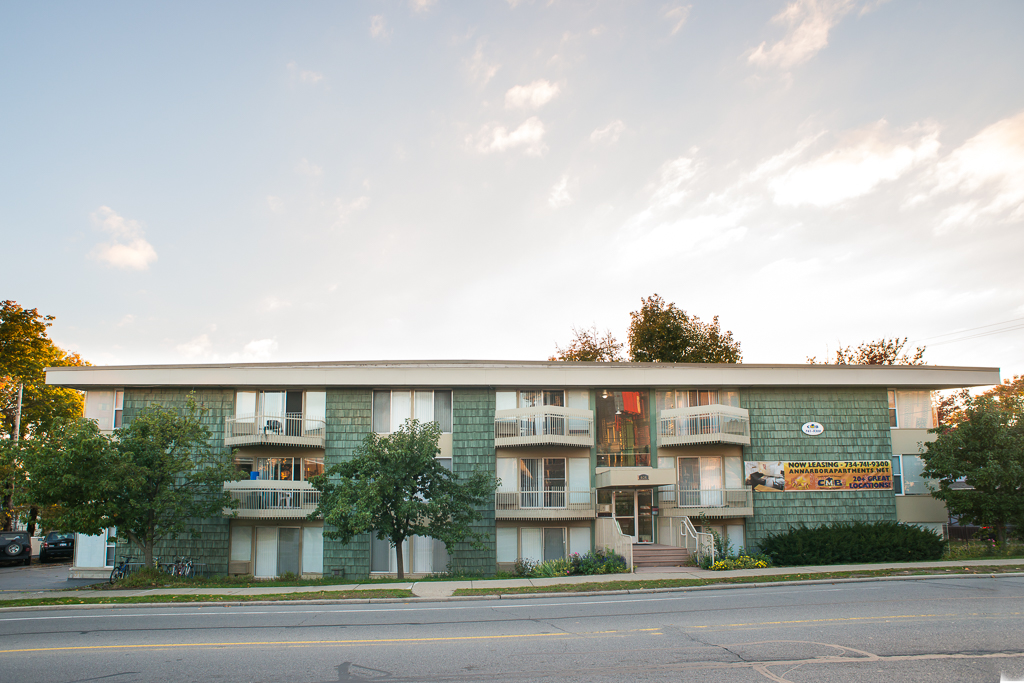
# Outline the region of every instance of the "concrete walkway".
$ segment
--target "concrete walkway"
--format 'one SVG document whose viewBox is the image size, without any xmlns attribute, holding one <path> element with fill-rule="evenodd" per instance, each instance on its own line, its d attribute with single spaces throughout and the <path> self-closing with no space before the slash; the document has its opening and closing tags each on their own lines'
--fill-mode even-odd
<svg viewBox="0 0 1024 683">
<path fill-rule="evenodd" d="M 971 567 L 1019 565 L 1024 567 L 1024 559 L 987 559 L 935 562 L 921 562 L 789 567 L 724 571 L 712 571 L 689 567 L 642 568 L 633 574 L 621 574 L 548 578 L 492 579 L 448 581 L 412 581 L 388 583 L 357 583 L 319 586 L 284 587 L 280 586 L 216 588 L 173 588 L 101 591 L 84 589 L 69 591 L 44 590 L 0 593 L 0 606 L 6 600 L 54 597 L 134 597 L 168 595 L 254 596 L 276 594 L 294 594 L 295 600 L 302 600 L 305 594 L 327 591 L 350 591 L 384 589 L 409 589 L 416 597 L 441 599 L 449 597 L 459 588 L 515 588 L 638 580 L 643 581 L 682 579 L 705 579 L 741 577 L 765 577 L 777 575 L 803 575 L 803 579 L 816 579 L 815 575 L 825 573 L 882 570 L 946 569 L 967 569 Z"/>
</svg>

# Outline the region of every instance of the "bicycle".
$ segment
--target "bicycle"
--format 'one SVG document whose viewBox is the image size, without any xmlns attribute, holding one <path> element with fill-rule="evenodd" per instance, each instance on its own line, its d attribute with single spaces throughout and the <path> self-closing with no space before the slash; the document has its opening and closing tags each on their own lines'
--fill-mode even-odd
<svg viewBox="0 0 1024 683">
<path fill-rule="evenodd" d="M 192 559 L 182 557 L 175 562 L 169 565 L 167 571 L 171 576 L 185 578 L 192 578 L 194 571 Z"/>
<path fill-rule="evenodd" d="M 126 578 L 131 572 L 131 566 L 130 558 L 122 558 L 120 564 L 114 567 L 111 572 L 109 580 L 110 584 L 114 584 L 119 580 Z"/>
</svg>

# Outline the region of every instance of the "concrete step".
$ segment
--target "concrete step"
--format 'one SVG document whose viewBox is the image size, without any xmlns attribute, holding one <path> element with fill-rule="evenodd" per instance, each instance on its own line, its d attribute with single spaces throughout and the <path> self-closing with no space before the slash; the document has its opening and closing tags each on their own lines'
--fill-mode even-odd
<svg viewBox="0 0 1024 683">
<path fill-rule="evenodd" d="M 665 567 L 684 566 L 689 563 L 689 554 L 686 549 L 656 544 L 635 544 L 633 548 L 633 564 L 638 567 Z"/>
</svg>

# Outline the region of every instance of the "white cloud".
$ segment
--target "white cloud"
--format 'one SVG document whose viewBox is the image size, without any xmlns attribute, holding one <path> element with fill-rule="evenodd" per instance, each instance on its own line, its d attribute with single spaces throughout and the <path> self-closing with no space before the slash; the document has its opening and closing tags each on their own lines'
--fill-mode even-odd
<svg viewBox="0 0 1024 683">
<path fill-rule="evenodd" d="M 554 84 L 544 79 L 540 79 L 527 85 L 518 85 L 508 90 L 505 97 L 505 108 L 523 108 L 538 109 L 558 95 L 560 88 L 558 84 Z"/>
<path fill-rule="evenodd" d="M 531 117 L 510 133 L 505 126 L 494 124 L 485 125 L 477 135 L 475 147 L 481 153 L 501 152 L 518 147 L 522 147 L 525 154 L 533 156 L 541 156 L 547 151 L 547 147 L 543 142 L 545 131 L 543 122 L 536 117 Z M 468 144 L 473 144 L 472 136 L 466 140 Z"/>
<path fill-rule="evenodd" d="M 614 120 L 606 126 L 602 128 L 596 129 L 591 133 L 590 138 L 591 142 L 606 142 L 610 144 L 614 144 L 625 130 L 625 124 L 620 120 Z"/>
<path fill-rule="evenodd" d="M 176 349 L 180 355 L 187 359 L 195 359 L 208 356 L 211 350 L 211 343 L 207 334 L 203 334 L 190 341 L 177 345 Z"/>
<path fill-rule="evenodd" d="M 664 11 L 664 16 L 672 25 L 670 35 L 675 35 L 684 25 L 692 9 L 692 5 L 676 5 L 678 6 L 667 7 Z"/>
<path fill-rule="evenodd" d="M 124 327 L 133 325 L 135 321 L 135 317 L 131 314 L 126 314 L 117 324 L 118 327 Z"/>
<path fill-rule="evenodd" d="M 268 296 L 262 301 L 262 309 L 269 312 L 288 308 L 291 304 L 287 301 L 275 296 Z"/>
<path fill-rule="evenodd" d="M 370 33 L 371 37 L 379 39 L 385 39 L 390 35 L 390 31 L 387 26 L 383 15 L 375 15 L 371 17 L 370 26 Z"/>
<path fill-rule="evenodd" d="M 146 270 L 157 258 L 157 253 L 150 243 L 144 239 L 142 227 L 137 221 L 125 219 L 107 206 L 102 206 L 90 216 L 97 228 L 111 235 L 111 240 L 97 245 L 90 253 L 91 257 L 115 267 L 138 270 Z"/>
<path fill-rule="evenodd" d="M 436 4 L 437 0 L 409 0 L 410 7 L 416 12 L 424 12 L 428 11 Z"/>
<path fill-rule="evenodd" d="M 979 217 L 1004 215 L 1007 220 L 1024 220 L 1024 111 L 987 127 L 936 164 L 935 185 L 931 195 L 955 192 L 970 195 L 970 199 L 958 203 L 949 209 L 939 229 L 947 229 L 954 226 L 974 223 Z"/>
<path fill-rule="evenodd" d="M 571 204 L 573 200 L 568 189 L 569 184 L 569 180 L 567 176 L 562 176 L 558 183 L 554 185 L 549 196 L 548 202 L 551 207 L 557 209 Z"/>
<path fill-rule="evenodd" d="M 285 207 L 283 200 L 280 198 L 272 195 L 267 197 L 267 204 L 271 212 L 279 214 L 283 212 Z"/>
<path fill-rule="evenodd" d="M 771 20 L 788 27 L 786 36 L 766 49 L 767 42 L 763 42 L 749 54 L 748 61 L 759 66 L 776 66 L 786 69 L 805 61 L 827 46 L 829 31 L 847 14 L 856 6 L 856 0 L 795 0 Z"/>
<path fill-rule="evenodd" d="M 652 207 L 663 209 L 680 204 L 688 191 L 683 187 L 687 182 L 695 177 L 697 170 L 696 164 L 692 158 L 682 157 L 663 164 L 660 174 L 660 180 L 652 194 Z"/>
<path fill-rule="evenodd" d="M 897 135 L 889 133 L 887 123 L 883 120 L 868 128 L 851 133 L 840 146 L 809 162 L 793 166 L 768 183 L 776 204 L 793 206 L 812 205 L 821 207 L 832 206 L 870 193 L 883 183 L 895 180 L 922 162 L 935 158 L 939 150 L 938 129 L 932 124 L 914 126 Z"/>
<path fill-rule="evenodd" d="M 368 196 L 361 196 L 351 202 L 347 202 L 339 198 L 335 199 L 335 207 L 338 218 L 338 223 L 346 223 L 351 214 L 364 209 L 368 206 L 370 199 Z"/>
<path fill-rule="evenodd" d="M 253 361 L 267 361 L 278 348 L 278 342 L 273 339 L 252 340 L 243 347 L 242 356 L 242 360 Z"/>
<path fill-rule="evenodd" d="M 471 81 L 482 86 L 489 82 L 494 76 L 500 67 L 499 64 L 486 62 L 483 52 L 483 41 L 477 43 L 474 54 L 470 59 L 466 61 L 466 68 L 469 74 Z"/>
<path fill-rule="evenodd" d="M 315 84 L 321 81 L 324 77 L 322 73 L 300 69 L 295 61 L 287 63 L 288 69 L 299 78 L 300 81 L 304 83 Z"/>
<path fill-rule="evenodd" d="M 301 174 L 313 177 L 321 176 L 323 171 L 322 167 L 312 163 L 308 159 L 304 158 L 296 165 L 296 171 Z"/>
</svg>

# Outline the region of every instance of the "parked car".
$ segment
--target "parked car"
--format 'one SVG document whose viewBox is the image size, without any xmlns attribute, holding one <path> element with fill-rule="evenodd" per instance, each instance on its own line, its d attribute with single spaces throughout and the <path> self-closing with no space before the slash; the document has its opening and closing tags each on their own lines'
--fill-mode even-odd
<svg viewBox="0 0 1024 683">
<path fill-rule="evenodd" d="M 0 532 L 0 561 L 15 562 L 20 562 L 27 566 L 31 564 L 31 546 L 30 537 L 27 532 Z"/>
<path fill-rule="evenodd" d="M 75 538 L 75 534 L 70 532 L 49 532 L 42 541 L 40 548 L 39 557 L 40 564 L 54 559 L 61 558 L 72 559 L 74 554 Z"/>
</svg>

